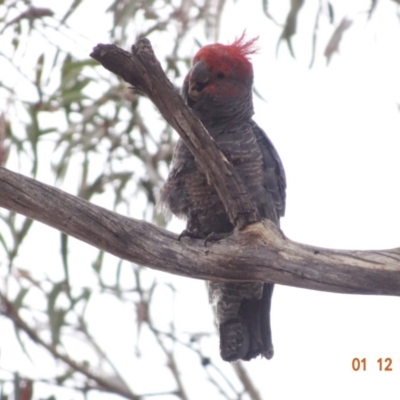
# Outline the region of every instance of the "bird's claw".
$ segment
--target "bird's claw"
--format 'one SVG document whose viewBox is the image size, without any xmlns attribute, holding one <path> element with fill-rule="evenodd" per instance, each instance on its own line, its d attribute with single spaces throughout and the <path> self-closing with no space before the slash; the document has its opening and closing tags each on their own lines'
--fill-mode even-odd
<svg viewBox="0 0 400 400">
<path fill-rule="evenodd" d="M 204 239 L 204 247 L 207 247 L 207 243 L 210 242 L 217 242 L 232 235 L 234 233 L 232 232 L 226 232 L 220 233 L 212 232 L 205 237 L 205 235 L 201 233 L 198 229 L 191 230 L 187 229 L 184 229 L 178 237 L 179 242 L 182 238 L 187 237 L 194 239 Z"/>
<path fill-rule="evenodd" d="M 230 236 L 234 233 L 232 232 L 220 232 L 222 233 L 211 232 L 205 239 L 204 243 L 204 247 L 207 247 L 207 243 L 210 242 L 217 242 Z"/>
<path fill-rule="evenodd" d="M 180 241 L 182 238 L 187 237 L 194 239 L 199 239 L 204 238 L 204 235 L 200 235 L 202 234 L 196 229 L 192 230 L 186 229 L 184 229 L 180 234 L 178 237 L 178 241 Z"/>
</svg>

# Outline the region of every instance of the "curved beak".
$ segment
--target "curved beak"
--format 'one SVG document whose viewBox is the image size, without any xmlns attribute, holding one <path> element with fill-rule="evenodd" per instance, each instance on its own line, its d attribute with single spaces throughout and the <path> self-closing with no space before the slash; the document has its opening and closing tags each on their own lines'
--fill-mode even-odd
<svg viewBox="0 0 400 400">
<path fill-rule="evenodd" d="M 210 79 L 210 73 L 207 67 L 204 62 L 200 60 L 194 64 L 192 68 L 189 73 L 189 78 L 188 82 L 189 86 L 188 93 L 191 98 L 196 99 L 199 95 L 199 94 L 204 88 L 208 83 Z"/>
</svg>

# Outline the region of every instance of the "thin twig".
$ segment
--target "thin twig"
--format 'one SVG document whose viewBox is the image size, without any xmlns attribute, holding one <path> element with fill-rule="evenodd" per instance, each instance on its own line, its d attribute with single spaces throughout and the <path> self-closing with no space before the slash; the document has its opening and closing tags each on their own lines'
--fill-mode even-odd
<svg viewBox="0 0 400 400">
<path fill-rule="evenodd" d="M 91 372 L 87 368 L 71 359 L 67 355 L 60 353 L 57 349 L 46 342 L 39 336 L 37 332 L 24 321 L 21 318 L 11 302 L 0 292 L 0 312 L 12 321 L 16 327 L 26 333 L 33 341 L 41 346 L 49 352 L 54 358 L 62 361 L 74 370 L 81 373 L 86 377 L 96 382 L 98 386 L 98 390 L 116 393 L 127 399 L 134 400 L 142 400 L 141 396 L 134 395 L 129 389 L 118 386 L 112 382 Z"/>
</svg>

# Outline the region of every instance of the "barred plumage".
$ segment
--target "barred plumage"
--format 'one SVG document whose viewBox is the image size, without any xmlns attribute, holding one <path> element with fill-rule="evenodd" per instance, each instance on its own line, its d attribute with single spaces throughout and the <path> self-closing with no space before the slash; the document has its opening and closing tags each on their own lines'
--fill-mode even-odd
<svg viewBox="0 0 400 400">
<path fill-rule="evenodd" d="M 278 155 L 270 140 L 251 118 L 253 114 L 252 97 L 253 71 L 247 56 L 253 52 L 254 40 L 245 42 L 243 36 L 231 45 L 226 46 L 219 44 L 206 46 L 199 51 L 194 59 L 194 64 L 185 81 L 182 94 L 189 106 L 194 110 L 222 151 L 238 172 L 261 215 L 279 225 L 279 217 L 284 215 L 286 186 L 284 170 Z M 239 359 L 248 360 L 261 354 L 269 359 L 273 354 L 270 323 L 270 310 L 273 284 L 255 283 L 236 284 L 211 282 L 209 286 L 210 290 L 210 299 L 216 306 L 220 335 L 220 345 L 221 355 L 224 360 L 231 361 Z M 195 159 L 184 143 L 180 139 L 175 150 L 171 171 L 167 180 L 161 191 L 160 201 L 176 215 L 187 219 L 187 229 L 203 239 L 212 233 L 230 233 L 234 228 L 228 218 L 222 203 L 213 187 L 208 184 L 206 177 L 197 167 Z"/>
</svg>

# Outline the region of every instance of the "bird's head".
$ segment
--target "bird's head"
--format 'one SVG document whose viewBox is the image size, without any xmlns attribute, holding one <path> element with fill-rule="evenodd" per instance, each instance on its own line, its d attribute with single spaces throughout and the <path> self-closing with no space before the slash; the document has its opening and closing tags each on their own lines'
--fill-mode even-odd
<svg viewBox="0 0 400 400">
<path fill-rule="evenodd" d="M 237 115 L 239 106 L 244 111 L 242 116 L 253 114 L 252 101 L 253 68 L 248 56 L 256 52 L 256 38 L 246 41 L 243 35 L 228 46 L 219 43 L 208 45 L 200 49 L 194 57 L 192 67 L 185 79 L 183 89 L 183 95 L 188 105 L 197 112 L 201 119 L 225 118 L 233 114 Z"/>
</svg>

